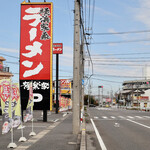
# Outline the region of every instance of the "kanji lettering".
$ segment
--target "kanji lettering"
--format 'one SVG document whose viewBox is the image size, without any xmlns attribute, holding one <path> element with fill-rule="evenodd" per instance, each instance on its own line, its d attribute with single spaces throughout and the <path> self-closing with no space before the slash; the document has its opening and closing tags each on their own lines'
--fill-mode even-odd
<svg viewBox="0 0 150 150">
<path fill-rule="evenodd" d="M 50 37 L 47 32 L 43 31 L 45 32 L 42 33 L 41 40 L 45 40 L 50 39 Z"/>
<path fill-rule="evenodd" d="M 28 8 L 25 12 L 29 13 L 30 14 L 32 15 L 26 15 L 22 18 L 25 20 L 34 20 L 32 19 L 36 20 L 28 25 L 35 27 L 41 22 L 41 20 L 42 16 L 38 13 L 40 13 L 40 8 L 30 8 L 32 7 Z"/>
<path fill-rule="evenodd" d="M 28 70 L 24 72 L 23 77 L 27 77 L 32 76 L 37 74 L 44 68 L 41 62 L 40 63 L 36 68 L 32 70 Z"/>
<path fill-rule="evenodd" d="M 32 47 L 32 45 L 29 45 L 25 47 L 26 50 L 30 50 L 30 52 L 28 53 L 22 53 L 23 56 L 30 58 L 38 54 L 38 52 L 41 56 L 42 52 L 42 51 L 41 47 L 43 45 L 39 42 L 34 42 Z"/>
</svg>

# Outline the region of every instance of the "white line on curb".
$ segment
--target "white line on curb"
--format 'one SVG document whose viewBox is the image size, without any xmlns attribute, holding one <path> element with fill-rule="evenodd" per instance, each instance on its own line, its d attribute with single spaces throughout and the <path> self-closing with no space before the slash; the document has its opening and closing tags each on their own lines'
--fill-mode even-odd
<svg viewBox="0 0 150 150">
<path fill-rule="evenodd" d="M 94 128 L 97 138 L 99 142 L 100 146 L 102 150 L 107 150 L 107 149 L 98 131 L 93 121 L 93 119 L 90 119 Z"/>
<path fill-rule="evenodd" d="M 147 128 L 149 128 L 150 130 L 150 126 L 145 125 L 134 121 L 129 119 L 125 119 L 127 120 L 134 123 L 144 127 Z"/>
</svg>

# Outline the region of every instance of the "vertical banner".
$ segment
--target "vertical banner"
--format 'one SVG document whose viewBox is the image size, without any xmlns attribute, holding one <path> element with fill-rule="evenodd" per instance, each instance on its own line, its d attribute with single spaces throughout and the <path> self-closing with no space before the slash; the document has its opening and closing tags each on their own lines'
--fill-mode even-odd
<svg viewBox="0 0 150 150">
<path fill-rule="evenodd" d="M 9 105 L 11 104 L 9 104 L 10 102 L 10 79 L 6 79 L 4 80 L 0 80 L 0 96 L 1 100 L 2 114 L 3 123 L 2 128 L 2 134 L 4 134 L 8 133 L 8 132 L 11 128 L 11 121 L 9 115 L 11 112 Z"/>
<path fill-rule="evenodd" d="M 13 85 L 12 83 L 12 99 L 11 97 L 12 101 L 11 104 L 12 102 L 12 112 L 11 115 L 12 113 L 13 122 L 13 126 L 14 128 L 19 126 L 21 123 L 21 112 L 20 97 L 19 84 L 18 83 L 14 83 Z"/>
<path fill-rule="evenodd" d="M 72 109 L 72 105 L 71 94 L 71 81 L 68 79 L 61 79 L 60 82 L 60 95 L 59 104 L 60 108 L 59 111 L 66 111 Z"/>
<path fill-rule="evenodd" d="M 28 86 L 30 81 L 34 82 L 33 83 L 34 97 L 34 109 L 39 110 L 52 110 L 52 97 L 52 56 L 53 38 L 52 34 L 53 28 L 52 24 L 53 22 L 53 7 L 52 3 L 47 2 L 41 3 L 31 3 L 23 2 L 21 5 L 21 20 L 20 43 L 20 81 L 21 101 L 22 109 L 25 110 L 28 102 L 29 95 Z"/>
<path fill-rule="evenodd" d="M 33 117 L 33 104 L 34 106 L 33 101 L 33 89 L 32 82 L 30 82 L 29 87 L 29 96 L 28 103 L 26 109 L 26 113 L 24 118 L 24 122 L 30 121 Z"/>
</svg>

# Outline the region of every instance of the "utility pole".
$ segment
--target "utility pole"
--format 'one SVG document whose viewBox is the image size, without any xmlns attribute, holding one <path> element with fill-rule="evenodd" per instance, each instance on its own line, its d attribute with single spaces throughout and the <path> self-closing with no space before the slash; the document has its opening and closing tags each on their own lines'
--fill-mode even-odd
<svg viewBox="0 0 150 150">
<path fill-rule="evenodd" d="M 82 34 L 81 39 L 81 104 L 82 108 L 81 109 L 85 108 L 84 107 L 84 30 L 83 32 L 84 28 L 82 26 L 82 31 L 81 36 Z"/>
<path fill-rule="evenodd" d="M 78 134 L 80 130 L 80 84 L 81 80 L 80 71 L 80 63 L 81 65 L 80 56 L 80 0 L 75 0 L 74 5 L 75 8 L 74 13 L 74 51 L 73 68 L 73 134 Z"/>
<path fill-rule="evenodd" d="M 98 85 L 98 96 L 99 106 L 100 108 L 100 87 Z"/>
</svg>

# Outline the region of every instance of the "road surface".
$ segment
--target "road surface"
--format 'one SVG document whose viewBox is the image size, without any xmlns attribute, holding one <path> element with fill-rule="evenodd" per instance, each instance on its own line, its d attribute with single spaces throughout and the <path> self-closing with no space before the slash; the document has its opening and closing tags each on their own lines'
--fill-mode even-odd
<svg viewBox="0 0 150 150">
<path fill-rule="evenodd" d="M 150 150 L 150 112 L 145 112 L 134 110 L 119 109 L 114 107 L 115 108 L 99 108 L 95 107 L 97 108 L 90 108 L 87 112 L 89 116 L 89 120 L 87 122 L 89 122 L 93 128 L 93 129 L 96 133 L 94 138 L 92 131 L 91 133 L 93 140 L 93 146 L 94 144 L 96 150 L 101 149 L 106 150 Z M 87 129 L 88 127 L 88 123 L 87 124 Z"/>
</svg>

